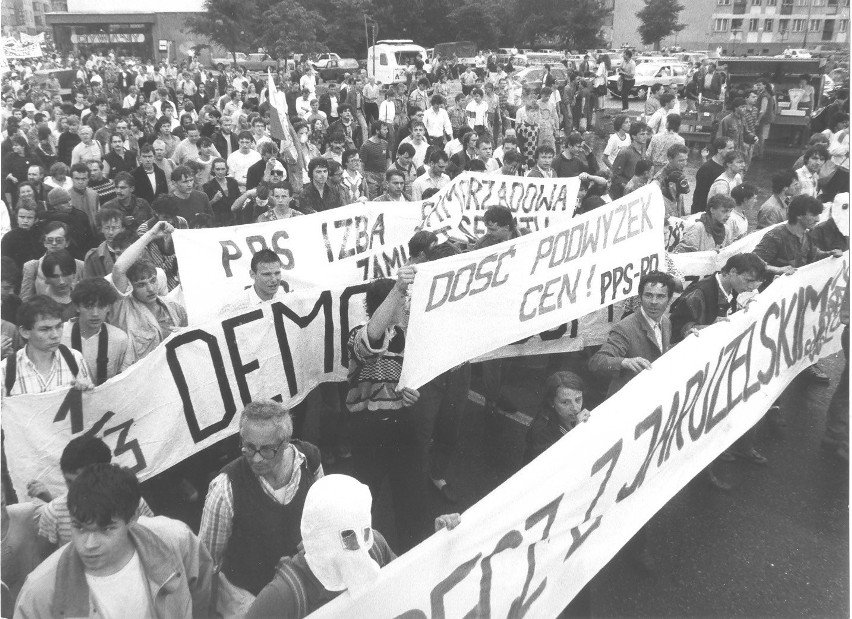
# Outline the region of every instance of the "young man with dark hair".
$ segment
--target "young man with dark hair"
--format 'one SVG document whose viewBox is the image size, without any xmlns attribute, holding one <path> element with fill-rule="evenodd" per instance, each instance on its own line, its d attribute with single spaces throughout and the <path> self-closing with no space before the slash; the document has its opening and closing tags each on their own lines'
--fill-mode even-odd
<svg viewBox="0 0 852 619">
<path fill-rule="evenodd" d="M 840 258 L 844 253 L 838 249 L 827 252 L 821 250 L 815 245 L 809 232 L 818 222 L 823 209 L 822 203 L 811 195 L 798 195 L 791 200 L 788 209 L 788 223 L 769 230 L 759 242 L 754 251 L 767 265 L 767 272 L 770 277 L 793 273 L 797 268 L 831 256 Z M 824 384 L 829 383 L 829 377 L 823 372 L 817 362 L 802 372 L 814 381 Z"/>
<path fill-rule="evenodd" d="M 82 353 L 89 367 L 94 373 L 94 384 L 98 386 L 129 367 L 126 357 L 128 338 L 124 331 L 105 322 L 111 306 L 118 300 L 119 294 L 111 284 L 101 277 L 82 279 L 75 287 L 71 294 L 71 299 L 78 312 L 78 316 L 68 322 L 63 330 L 62 343 L 67 346 Z"/>
<path fill-rule="evenodd" d="M 403 173 L 393 167 L 385 172 L 385 193 L 377 197 L 374 201 L 403 202 L 408 200 L 403 193 L 405 183 L 405 177 Z"/>
<path fill-rule="evenodd" d="M 27 344 L 16 353 L 4 359 L 0 368 L 4 383 L 6 396 L 46 392 L 71 386 L 83 390 L 92 389 L 89 369 L 82 354 L 61 344 L 63 323 L 61 306 L 52 299 L 42 295 L 36 295 L 19 307 L 17 314 L 18 333 Z"/>
<path fill-rule="evenodd" d="M 554 178 L 555 174 L 552 165 L 555 154 L 555 150 L 550 144 L 544 144 L 537 147 L 535 151 L 534 158 L 536 164 L 526 175 L 527 177 L 544 178 Z"/>
<path fill-rule="evenodd" d="M 339 191 L 328 182 L 329 167 L 326 159 L 319 157 L 311 160 L 308 165 L 308 174 L 311 182 L 304 187 L 299 200 L 299 210 L 305 214 L 324 211 L 344 205 Z"/>
<path fill-rule="evenodd" d="M 724 319 L 738 309 L 738 295 L 757 291 L 765 277 L 766 265 L 759 257 L 752 253 L 742 253 L 731 256 L 721 270 L 712 277 L 703 278 L 689 285 L 671 307 L 672 343 L 678 343 L 690 335 L 698 335 L 701 330 Z M 768 461 L 754 447 L 754 434 L 750 431 L 737 441 L 731 452 L 731 457 L 737 456 L 757 464 L 764 464 Z M 727 491 L 731 489 L 731 485 L 716 476 L 711 463 L 706 470 L 709 483 L 720 490 Z"/>
<path fill-rule="evenodd" d="M 128 151 L 124 144 L 124 137 L 118 133 L 114 133 L 109 136 L 109 152 L 105 155 L 104 160 L 109 167 L 108 178 L 113 180 L 119 172 L 130 172 L 137 167 L 136 159 L 138 154 L 134 151 Z"/>
<path fill-rule="evenodd" d="M 132 288 L 131 294 L 116 301 L 111 308 L 109 322 L 127 333 L 129 340 L 126 362 L 129 366 L 148 354 L 173 332 L 187 325 L 186 310 L 178 303 L 159 296 L 158 276 L 154 264 L 141 258 L 149 244 L 160 239 L 164 239 L 174 231 L 173 226 L 165 221 L 159 221 L 130 246 L 117 258 L 112 271 L 113 284 L 118 291 L 126 290 L 129 283 Z"/>
<path fill-rule="evenodd" d="M 62 316 L 65 321 L 74 316 L 76 312 L 71 299 L 71 293 L 76 283 L 80 278 L 77 272 L 77 262 L 67 250 L 61 250 L 45 254 L 40 265 L 46 286 L 45 295 L 57 302 L 62 307 Z"/>
<path fill-rule="evenodd" d="M 140 148 L 139 157 L 140 165 L 132 171 L 134 182 L 133 187 L 135 196 L 145 201 L 150 205 L 157 196 L 168 193 L 168 180 L 165 173 L 159 166 L 155 165 L 155 153 L 151 144 L 143 144 Z"/>
<path fill-rule="evenodd" d="M 696 174 L 691 212 L 692 214 L 703 213 L 706 209 L 709 190 L 714 181 L 725 171 L 724 160 L 727 153 L 734 151 L 734 141 L 726 137 L 717 137 L 712 144 L 712 156 L 700 166 Z"/>
<path fill-rule="evenodd" d="M 56 549 L 71 541 L 71 519 L 67 504 L 67 492 L 54 499 L 42 482 L 34 480 L 27 484 L 28 495 L 46 502 L 39 521 L 38 533 L 41 557 L 46 557 Z M 84 435 L 73 438 L 65 447 L 59 461 L 61 471 L 67 489 L 80 474 L 86 466 L 99 463 L 110 464 L 112 455 L 109 448 L 99 437 Z M 136 511 L 136 516 L 154 516 L 144 499 L 140 499 L 139 507 Z"/>
<path fill-rule="evenodd" d="M 789 200 L 794 196 L 798 194 L 799 182 L 795 171 L 787 169 L 772 174 L 772 195 L 760 207 L 757 214 L 757 230 L 787 221 Z"/>
<path fill-rule="evenodd" d="M 115 186 L 112 180 L 104 175 L 104 170 L 105 162 L 101 160 L 91 160 L 87 162 L 87 166 L 89 173 L 88 187 L 94 190 L 98 197 L 98 203 L 103 204 L 115 198 Z M 89 218 L 93 221 L 93 213 Z"/>
<path fill-rule="evenodd" d="M 429 157 L 427 171 L 416 179 L 412 186 L 412 200 L 421 200 L 425 190 L 431 188 L 439 190 L 449 183 L 451 179 L 445 172 L 448 166 L 449 158 L 443 150 L 438 149 L 433 151 Z"/>
<path fill-rule="evenodd" d="M 101 206 L 101 210 L 116 210 L 121 213 L 123 226 L 133 230 L 153 216 L 153 211 L 148 201 L 135 195 L 135 188 L 136 180 L 130 172 L 119 172 L 114 179 L 116 190 L 116 198 L 107 202 Z M 96 216 L 96 225 L 101 228 L 104 222 Z"/>
<path fill-rule="evenodd" d="M 415 275 L 415 266 L 399 268 L 396 281 L 385 279 L 375 280 L 368 285 L 365 303 L 369 321 L 351 330 L 348 341 L 349 359 L 349 389 L 345 403 L 350 413 L 354 476 L 376 493 L 380 490 L 386 475 L 389 479 L 400 548 L 407 551 L 426 536 L 422 487 L 425 481 L 427 442 L 431 436 L 431 426 L 423 411 L 416 407 L 420 392 L 407 388 L 398 391 L 398 382 L 402 366 L 405 343 L 404 326 L 406 322 L 406 292 Z"/>
<path fill-rule="evenodd" d="M 612 169 L 613 177 L 611 194 L 613 199 L 622 197 L 626 184 L 633 178 L 635 166 L 638 161 L 646 158 L 646 145 L 651 136 L 650 128 L 644 123 L 639 122 L 631 124 L 629 131 L 631 138 L 631 146 L 620 150 L 613 163 Z"/>
<path fill-rule="evenodd" d="M 653 363 L 671 348 L 671 322 L 666 314 L 676 287 L 675 280 L 666 273 L 655 271 L 642 276 L 638 285 L 640 309 L 614 325 L 601 349 L 590 358 L 589 365 L 590 372 L 611 378 L 607 395 L 608 398 L 618 391 L 640 372 L 651 368 Z M 654 560 L 647 548 L 647 527 L 642 527 L 625 547 L 632 561 L 646 571 L 652 571 Z"/>
<path fill-rule="evenodd" d="M 52 555 L 30 575 L 18 599 L 15 616 L 30 617 L 83 616 L 124 617 L 209 617 L 211 612 L 212 563 L 208 552 L 184 523 L 164 517 L 135 518 L 141 497 L 138 480 L 131 471 L 112 464 L 91 464 L 84 469 L 69 487 L 67 503 L 71 519 L 71 543 Z"/>
<path fill-rule="evenodd" d="M 198 214 L 205 214 L 212 218 L 213 214 L 208 197 L 204 192 L 194 189 L 195 183 L 195 175 L 190 167 L 182 165 L 173 170 L 171 177 L 174 187 L 172 194 L 179 215 L 188 221 L 193 221 Z"/>
<path fill-rule="evenodd" d="M 97 214 L 96 219 L 99 229 L 105 240 L 96 248 L 92 249 L 85 255 L 83 277 L 103 277 L 110 273 L 115 260 L 115 252 L 112 246 L 112 242 L 117 234 L 125 230 L 124 217 L 121 211 L 111 208 L 103 208 Z"/>
</svg>

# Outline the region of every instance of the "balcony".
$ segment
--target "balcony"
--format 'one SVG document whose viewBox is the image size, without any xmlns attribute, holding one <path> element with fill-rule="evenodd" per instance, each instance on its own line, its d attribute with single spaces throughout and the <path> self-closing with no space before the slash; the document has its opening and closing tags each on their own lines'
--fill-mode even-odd
<svg viewBox="0 0 852 619">
<path fill-rule="evenodd" d="M 732 7 L 732 13 L 736 15 L 745 14 L 747 5 L 745 1 L 735 1 Z"/>
<path fill-rule="evenodd" d="M 788 15 L 792 14 L 793 10 L 793 2 L 791 1 L 789 2 L 782 2 L 780 9 L 780 15 Z"/>
</svg>

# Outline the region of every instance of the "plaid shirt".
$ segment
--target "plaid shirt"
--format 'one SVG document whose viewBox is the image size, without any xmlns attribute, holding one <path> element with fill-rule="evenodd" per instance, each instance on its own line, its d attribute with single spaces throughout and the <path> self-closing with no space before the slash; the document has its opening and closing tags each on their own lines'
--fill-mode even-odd
<svg viewBox="0 0 852 619">
<path fill-rule="evenodd" d="M 456 106 L 450 106 L 447 110 L 453 129 L 459 129 L 464 126 L 466 126 L 467 120 L 465 108 Z"/>
<path fill-rule="evenodd" d="M 16 353 L 16 380 L 10 391 L 9 396 L 39 393 L 56 390 L 71 386 L 75 378 L 59 350 L 54 351 L 52 364 L 48 376 L 43 376 L 37 369 L 26 353 L 27 348 L 25 347 Z M 81 353 L 75 350 L 70 350 L 79 367 L 78 377 L 91 381 L 89 369 Z M 6 374 L 7 360 L 3 360 L 0 371 L 4 378 Z"/>
<path fill-rule="evenodd" d="M 221 569 L 225 551 L 232 531 L 234 512 L 232 486 L 227 474 L 221 472 L 210 484 L 204 507 L 198 536 L 210 553 L 217 572 Z M 294 450 L 293 473 L 288 483 L 278 491 L 279 495 L 283 490 L 283 498 L 276 497 L 276 492 L 264 478 L 258 477 L 261 487 L 268 496 L 280 504 L 285 505 L 292 501 L 298 490 L 301 479 L 301 467 L 306 458 L 303 454 L 291 444 L 288 446 Z M 315 475 L 314 482 L 324 476 L 323 468 L 319 466 Z"/>
</svg>

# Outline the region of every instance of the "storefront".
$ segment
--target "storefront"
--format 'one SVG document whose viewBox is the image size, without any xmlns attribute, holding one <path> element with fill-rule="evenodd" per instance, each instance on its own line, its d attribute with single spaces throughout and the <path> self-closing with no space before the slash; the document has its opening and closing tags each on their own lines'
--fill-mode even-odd
<svg viewBox="0 0 852 619">
<path fill-rule="evenodd" d="M 103 55 L 112 52 L 119 56 L 137 58 L 141 60 L 174 60 L 198 42 L 193 36 L 184 32 L 186 19 L 202 10 L 202 0 L 147 0 L 144 7 L 145 12 L 108 12 L 102 0 L 69 0 L 67 12 L 48 13 L 45 17 L 48 27 L 52 29 L 55 46 L 60 53 L 87 56 L 93 54 Z"/>
</svg>

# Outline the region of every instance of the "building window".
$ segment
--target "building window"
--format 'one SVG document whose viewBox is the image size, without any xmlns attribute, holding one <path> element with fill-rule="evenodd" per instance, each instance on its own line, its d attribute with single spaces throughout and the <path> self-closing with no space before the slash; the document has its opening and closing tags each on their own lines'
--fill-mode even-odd
<svg viewBox="0 0 852 619">
<path fill-rule="evenodd" d="M 795 5 L 804 7 L 809 5 L 810 4 L 810 0 L 795 0 Z"/>
<path fill-rule="evenodd" d="M 848 29 L 848 20 L 844 19 L 839 21 L 838 27 L 838 31 L 842 33 L 846 33 Z"/>
<path fill-rule="evenodd" d="M 728 31 L 728 19 L 724 18 L 716 18 L 714 21 L 714 31 L 719 32 Z"/>
<path fill-rule="evenodd" d="M 822 21 L 818 19 L 812 19 L 811 21 L 810 19 L 809 30 L 811 32 L 817 32 L 821 31 Z"/>
<path fill-rule="evenodd" d="M 783 34 L 787 32 L 789 28 L 789 19 L 779 19 L 779 26 L 778 31 Z"/>
<path fill-rule="evenodd" d="M 752 0 L 752 3 L 751 1 L 752 6 L 759 6 L 762 4 L 762 0 Z"/>
<path fill-rule="evenodd" d="M 752 19 L 749 19 L 748 31 L 751 32 L 757 32 L 758 30 L 758 26 L 759 20 L 755 18 L 750 18 Z"/>
<path fill-rule="evenodd" d="M 792 26 L 792 32 L 803 32 L 805 29 L 805 21 L 807 20 L 801 19 L 793 19 Z"/>
<path fill-rule="evenodd" d="M 718 4 L 720 5 L 727 6 L 731 4 L 731 0 L 718 0 Z"/>
<path fill-rule="evenodd" d="M 764 22 L 764 32 L 772 32 L 773 30 L 773 20 L 771 19 L 765 19 Z"/>
<path fill-rule="evenodd" d="M 827 1 L 825 0 L 813 0 L 813 6 L 817 7 L 826 6 Z"/>
<path fill-rule="evenodd" d="M 766 0 L 766 5 L 769 6 L 776 6 L 776 0 Z"/>
</svg>

